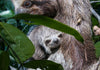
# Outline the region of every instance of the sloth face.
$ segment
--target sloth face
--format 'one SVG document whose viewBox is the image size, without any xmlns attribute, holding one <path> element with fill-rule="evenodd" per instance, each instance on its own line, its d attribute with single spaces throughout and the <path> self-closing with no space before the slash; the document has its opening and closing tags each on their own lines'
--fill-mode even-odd
<svg viewBox="0 0 100 70">
<path fill-rule="evenodd" d="M 45 50 L 48 54 L 50 54 L 56 51 L 60 46 L 62 40 L 61 40 L 63 36 L 63 34 L 61 33 L 59 34 L 50 36 L 46 38 L 45 38 L 44 42 L 44 46 Z"/>
<path fill-rule="evenodd" d="M 56 4 L 53 0 L 12 0 L 13 3 L 15 7 L 15 12 L 16 14 L 21 13 L 27 13 L 37 15 L 37 14 L 40 15 L 44 15 L 49 17 L 53 17 L 52 18 L 56 16 L 57 11 Z"/>
<path fill-rule="evenodd" d="M 56 36 L 53 36 L 46 38 L 45 43 L 46 46 L 51 48 L 55 48 L 59 45 L 60 45 L 61 42 L 60 41 L 61 37 L 62 39 L 62 34 L 60 34 Z"/>
</svg>

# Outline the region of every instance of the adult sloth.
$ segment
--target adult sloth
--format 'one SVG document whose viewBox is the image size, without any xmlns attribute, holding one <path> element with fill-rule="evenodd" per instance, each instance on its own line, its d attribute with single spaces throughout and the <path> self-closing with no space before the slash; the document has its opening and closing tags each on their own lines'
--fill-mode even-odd
<svg viewBox="0 0 100 70">
<path fill-rule="evenodd" d="M 89 70 L 90 68 L 90 66 L 87 66 L 93 64 L 95 61 L 96 60 L 95 51 L 92 40 L 91 25 L 90 10 L 89 10 L 91 6 L 90 5 L 89 0 L 12 0 L 12 1 L 15 6 L 15 11 L 17 14 L 20 13 L 26 13 L 35 14 L 44 15 L 50 17 L 74 28 L 75 29 L 83 36 L 84 40 L 84 44 L 83 44 L 76 40 L 73 36 L 66 34 L 65 34 L 63 42 L 60 48 L 55 54 L 57 54 L 58 57 L 54 57 L 54 55 L 49 57 L 48 59 L 62 64 L 64 68 L 64 70 Z M 59 56 L 62 57 L 57 60 L 57 59 Z M 94 68 L 93 70 L 95 70 Z"/>
</svg>

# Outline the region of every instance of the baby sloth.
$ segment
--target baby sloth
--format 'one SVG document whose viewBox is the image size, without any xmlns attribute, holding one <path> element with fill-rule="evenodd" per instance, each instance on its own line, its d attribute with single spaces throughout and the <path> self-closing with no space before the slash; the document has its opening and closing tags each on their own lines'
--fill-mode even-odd
<svg viewBox="0 0 100 70">
<path fill-rule="evenodd" d="M 41 26 L 36 27 L 33 31 L 32 29 L 32 32 L 28 35 L 30 36 L 28 36 L 30 40 L 31 40 L 35 47 L 35 54 L 33 56 L 34 59 L 43 59 L 48 58 L 49 55 L 57 51 L 59 48 L 61 44 L 63 36 L 63 33 L 53 29 L 47 27 Z"/>
<path fill-rule="evenodd" d="M 100 28 L 98 26 L 94 26 L 93 29 L 94 34 L 96 35 L 100 35 Z"/>
<path fill-rule="evenodd" d="M 43 38 L 44 37 L 39 38 L 42 40 L 39 40 L 40 45 L 44 47 L 46 53 L 50 54 L 54 52 L 54 49 L 60 48 L 59 47 L 61 43 L 61 40 L 60 42 L 62 35 L 61 33 L 57 33 L 59 34 L 54 34 L 50 36 L 47 36 Z"/>
</svg>

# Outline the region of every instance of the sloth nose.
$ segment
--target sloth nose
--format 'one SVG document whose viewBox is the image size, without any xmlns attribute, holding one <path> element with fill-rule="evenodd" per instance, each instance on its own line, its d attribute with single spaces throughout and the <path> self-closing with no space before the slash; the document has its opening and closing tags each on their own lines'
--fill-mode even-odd
<svg viewBox="0 0 100 70">
<path fill-rule="evenodd" d="M 53 41 L 54 43 L 58 44 L 59 40 L 57 39 Z"/>
</svg>

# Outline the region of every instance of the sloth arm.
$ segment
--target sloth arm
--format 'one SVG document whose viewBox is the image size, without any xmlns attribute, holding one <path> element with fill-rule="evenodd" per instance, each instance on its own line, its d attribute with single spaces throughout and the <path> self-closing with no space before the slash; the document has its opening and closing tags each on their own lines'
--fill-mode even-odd
<svg viewBox="0 0 100 70">
<path fill-rule="evenodd" d="M 46 54 L 44 50 L 43 51 L 43 47 L 42 49 L 39 42 L 39 35 L 41 35 L 40 31 L 41 33 L 41 26 L 39 26 L 34 29 L 32 31 L 28 36 L 29 40 L 30 39 L 33 44 L 35 48 L 35 52 L 32 57 L 37 60 L 44 59 L 46 58 Z"/>
</svg>

